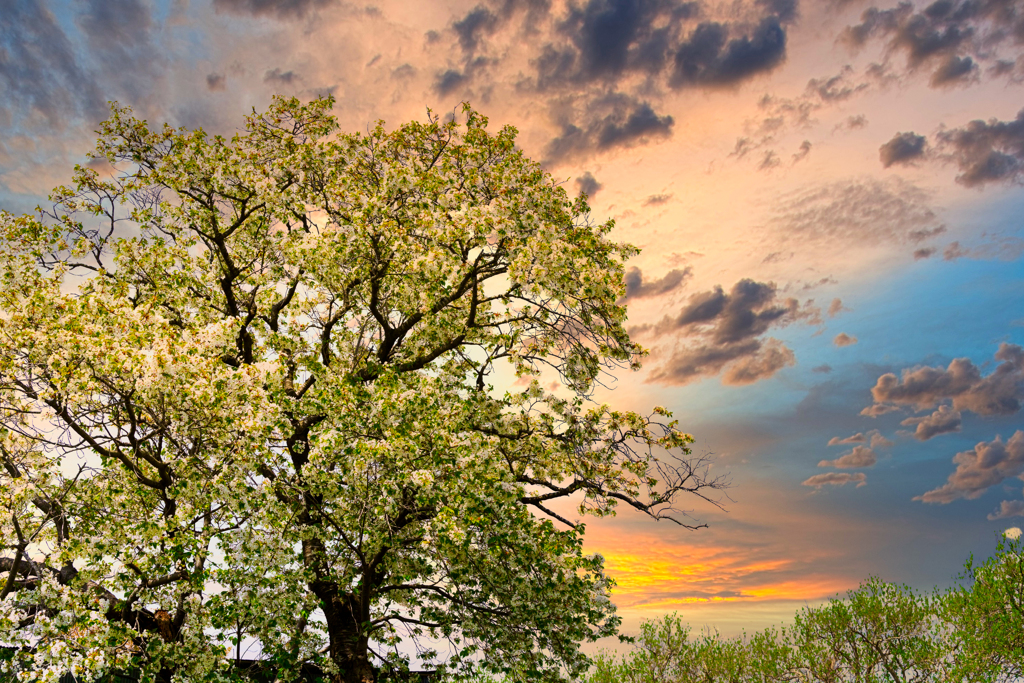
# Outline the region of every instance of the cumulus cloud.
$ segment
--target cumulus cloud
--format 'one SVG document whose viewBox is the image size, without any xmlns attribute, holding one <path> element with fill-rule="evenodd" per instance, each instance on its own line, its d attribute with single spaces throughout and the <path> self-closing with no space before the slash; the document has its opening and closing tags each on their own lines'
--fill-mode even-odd
<svg viewBox="0 0 1024 683">
<path fill-rule="evenodd" d="M 931 414 L 923 417 L 913 417 L 903 420 L 900 424 L 904 426 L 916 426 L 914 436 L 917 440 L 925 441 L 941 434 L 961 431 L 962 417 L 960 412 L 945 405 L 940 405 L 938 409 Z"/>
<path fill-rule="evenodd" d="M 891 140 L 880 146 L 879 155 L 883 167 L 888 168 L 895 164 L 907 165 L 925 156 L 926 140 L 925 136 L 919 135 L 912 132 L 897 133 Z"/>
<path fill-rule="evenodd" d="M 987 518 L 991 521 L 1020 516 L 1024 516 L 1024 500 L 1015 500 L 1011 501 L 1005 500 L 1000 502 L 1000 508 L 995 512 L 988 515 Z M 1017 536 L 1019 537 L 1020 533 L 1018 529 Z"/>
<path fill-rule="evenodd" d="M 856 344 L 859 341 L 856 337 L 848 335 L 847 333 L 839 333 L 833 340 L 833 344 L 838 347 L 844 347 Z"/>
<path fill-rule="evenodd" d="M 314 10 L 335 4 L 336 0 L 213 0 L 214 10 L 258 17 L 265 16 L 281 19 L 301 19 Z"/>
<path fill-rule="evenodd" d="M 723 384 L 734 386 L 747 385 L 772 376 L 779 370 L 796 364 L 795 353 L 777 340 L 771 338 L 756 353 L 742 358 L 728 367 L 722 378 Z"/>
<path fill-rule="evenodd" d="M 862 13 L 860 23 L 846 27 L 840 39 L 857 49 L 873 39 L 881 40 L 890 54 L 904 54 L 908 72 L 927 70 L 931 72 L 929 81 L 932 87 L 942 87 L 969 81 L 977 77 L 981 63 L 999 64 L 998 48 L 1007 43 L 1013 50 L 1020 42 L 1017 36 L 1023 25 L 1019 3 L 994 0 L 938 0 L 919 9 L 909 2 L 903 2 L 890 9 L 869 8 Z"/>
<path fill-rule="evenodd" d="M 650 103 L 622 93 L 615 93 L 584 102 L 586 113 L 561 116 L 559 123 L 561 133 L 550 141 L 546 149 L 546 156 L 549 163 L 587 156 L 596 151 L 604 151 L 614 147 L 628 147 L 645 143 L 651 139 L 669 137 L 675 122 L 671 115 L 660 115 L 655 112 Z"/>
<path fill-rule="evenodd" d="M 973 499 L 980 497 L 991 487 L 999 484 L 1012 477 L 1020 477 L 1024 471 L 1024 431 L 1017 430 L 1005 443 L 998 435 L 992 442 L 979 442 L 973 449 L 957 453 L 952 460 L 957 466 L 956 471 L 950 474 L 946 484 L 914 498 L 922 502 L 946 504 L 960 498 Z"/>
<path fill-rule="evenodd" d="M 838 458 L 833 460 L 820 460 L 817 467 L 833 467 L 842 469 L 853 468 L 862 468 L 871 467 L 875 465 L 877 461 L 877 457 L 874 451 L 868 447 L 857 445 L 851 451 L 842 455 Z"/>
<path fill-rule="evenodd" d="M 585 194 L 591 199 L 597 192 L 603 188 L 603 185 L 593 176 L 591 172 L 587 171 L 581 176 L 576 178 L 575 182 L 581 194 Z"/>
<path fill-rule="evenodd" d="M 880 376 L 871 391 L 876 405 L 884 408 L 869 407 L 883 412 L 905 406 L 921 411 L 931 409 L 948 399 L 955 411 L 969 411 L 982 415 L 1009 415 L 1018 412 L 1024 399 L 1024 347 L 1002 342 L 994 358 L 1000 362 L 992 373 L 983 377 L 980 368 L 966 358 L 955 359 L 945 368 L 928 366 L 903 370 L 900 377 L 891 372 Z"/>
<path fill-rule="evenodd" d="M 670 84 L 675 88 L 693 85 L 733 85 L 752 75 L 773 69 L 785 59 L 786 33 L 778 17 L 773 16 L 766 18 L 748 34 L 730 38 L 730 27 L 716 22 L 706 22 L 699 25 L 675 51 Z"/>
<path fill-rule="evenodd" d="M 692 269 L 688 267 L 684 269 L 674 269 L 665 274 L 662 278 L 644 283 L 642 271 L 636 267 L 631 267 L 624 276 L 626 287 L 625 299 L 629 300 L 657 296 L 673 291 L 683 285 L 686 279 L 692 275 Z"/>
<path fill-rule="evenodd" d="M 829 446 L 856 444 L 867 442 L 867 437 L 862 433 L 859 432 L 848 437 L 832 437 L 827 444 Z"/>
<path fill-rule="evenodd" d="M 692 295 L 677 315 L 665 318 L 655 326 L 643 328 L 637 332 L 651 332 L 658 336 L 677 335 L 680 342 L 669 360 L 651 376 L 651 381 L 673 384 L 683 384 L 701 377 L 716 375 L 729 365 L 723 381 L 728 384 L 746 384 L 771 376 L 779 370 L 795 363 L 793 352 L 776 340 L 762 338 L 771 327 L 786 325 L 801 319 L 820 319 L 820 311 L 806 304 L 802 307 L 796 299 L 779 299 L 775 284 L 745 279 L 736 283 L 727 294 L 721 286 Z"/>
<path fill-rule="evenodd" d="M 849 483 L 855 482 L 857 488 L 866 485 L 866 476 L 864 473 L 830 472 L 812 476 L 802 482 L 802 485 L 820 489 L 825 486 L 843 486 Z"/>
<path fill-rule="evenodd" d="M 994 182 L 1021 182 L 1024 172 L 1024 108 L 1014 120 L 1002 121 L 993 118 L 986 121 L 974 120 L 962 127 L 939 131 L 935 137 L 937 147 L 947 160 L 955 164 L 960 172 L 956 180 L 965 186 L 972 187 Z"/>
</svg>

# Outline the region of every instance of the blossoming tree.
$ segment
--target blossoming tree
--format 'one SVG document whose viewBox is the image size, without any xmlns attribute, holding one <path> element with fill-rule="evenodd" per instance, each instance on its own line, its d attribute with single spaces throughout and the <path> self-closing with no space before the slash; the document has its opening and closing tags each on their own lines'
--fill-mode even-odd
<svg viewBox="0 0 1024 683">
<path fill-rule="evenodd" d="M 3 554 L 0 564 L 0 643 L 22 648 L 3 666 L 20 680 L 54 681 L 65 670 L 90 678 L 111 670 L 136 670 L 144 680 L 224 680 L 244 673 L 231 665 L 239 639 L 252 639 L 283 681 L 313 664 L 337 682 L 373 681 L 377 669 L 400 666 L 414 644 L 427 662 L 436 655 L 452 674 L 478 667 L 533 680 L 556 680 L 588 665 L 578 644 L 614 633 L 617 623 L 600 557 L 582 553 L 583 526 L 570 520 L 563 499 L 585 514 L 606 515 L 621 502 L 649 516 L 684 522 L 678 503 L 721 487 L 662 408 L 647 416 L 594 404 L 590 397 L 603 371 L 636 364 L 641 352 L 624 331 L 622 261 L 635 250 L 606 239 L 612 224 L 591 225 L 585 198 L 574 200 L 514 146 L 514 129 L 488 134 L 485 118 L 466 107 L 461 122 L 434 120 L 350 135 L 338 132 L 328 97 L 307 104 L 280 98 L 230 140 L 166 126 L 154 130 L 119 107 L 102 127 L 93 165 L 77 168 L 72 186 L 55 189 L 51 208 L 30 216 L 0 215 L 0 496 Z M 506 391 L 491 385 L 506 366 L 522 376 L 557 372 L 565 390 L 549 393 L 536 382 Z"/>
</svg>

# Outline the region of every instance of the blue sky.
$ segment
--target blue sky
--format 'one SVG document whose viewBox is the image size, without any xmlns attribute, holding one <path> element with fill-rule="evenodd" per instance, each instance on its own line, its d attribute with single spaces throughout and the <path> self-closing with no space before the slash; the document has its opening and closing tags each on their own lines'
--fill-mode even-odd
<svg viewBox="0 0 1024 683">
<path fill-rule="evenodd" d="M 589 523 L 588 547 L 607 556 L 626 624 L 671 610 L 726 632 L 780 621 L 798 607 L 855 586 L 870 573 L 925 589 L 952 581 L 969 553 L 988 554 L 998 531 L 1022 522 L 1023 430 L 1024 366 L 1011 358 L 1024 341 L 1024 60 L 1024 2 L 1017 0 L 942 0 L 932 3 L 879 0 L 695 0 L 476 0 L 418 3 L 394 0 L 358 5 L 337 0 L 6 0 L 0 13 L 0 209 L 29 211 L 84 158 L 109 99 L 130 105 L 147 120 L 228 133 L 277 93 L 305 98 L 333 92 L 342 127 L 358 131 L 380 117 L 392 125 L 469 101 L 499 125 L 516 125 L 522 146 L 573 193 L 587 189 L 596 220 L 616 218 L 615 237 L 641 246 L 628 305 L 637 339 L 653 351 L 642 372 L 622 375 L 601 400 L 633 408 L 667 405 L 733 482 L 723 510 L 695 505 L 693 516 L 711 526 L 692 533 L 628 515 Z M 958 468 L 962 470 L 932 503 L 913 499 L 944 486 Z M 872 388 L 890 372 L 890 389 L 873 397 Z M 890 411 L 873 418 L 860 413 L 872 404 Z M 911 436 L 925 417 L 927 440 Z"/>
</svg>

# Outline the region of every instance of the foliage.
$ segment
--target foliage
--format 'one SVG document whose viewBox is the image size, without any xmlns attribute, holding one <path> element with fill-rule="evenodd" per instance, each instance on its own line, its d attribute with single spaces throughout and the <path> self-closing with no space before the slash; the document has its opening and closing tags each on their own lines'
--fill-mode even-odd
<svg viewBox="0 0 1024 683">
<path fill-rule="evenodd" d="M 1021 610 L 1024 582 L 1021 539 L 1004 537 L 993 556 L 978 567 L 968 559 L 964 582 L 943 593 L 922 596 L 906 587 L 871 578 L 843 599 L 834 598 L 820 606 L 803 608 L 791 626 L 727 640 L 712 632 L 693 638 L 686 623 L 676 614 L 642 624 L 635 648 L 618 657 L 606 652 L 599 654 L 587 683 L 955 683 L 976 683 L 1020 680 L 1024 663 L 1024 626 Z"/>
<path fill-rule="evenodd" d="M 73 185 L 53 191 L 52 207 L 33 216 L 0 215 L 0 434 L 3 559 L 0 641 L 28 648 L 5 667 L 24 681 L 54 681 L 64 670 L 91 678 L 115 669 L 139 671 L 144 680 L 215 681 L 243 675 L 228 665 L 239 638 L 255 638 L 282 680 L 294 679 L 303 665 L 317 665 L 338 681 L 369 681 L 377 668 L 405 667 L 399 643 L 417 642 L 426 660 L 439 640 L 452 675 L 480 668 L 517 679 L 557 680 L 588 667 L 579 643 L 613 634 L 618 626 L 601 557 L 582 552 L 583 528 L 550 505 L 570 498 L 580 514 L 610 515 L 621 502 L 654 518 L 673 519 L 681 496 L 705 496 L 719 487 L 664 409 L 643 415 L 594 404 L 589 398 L 603 371 L 638 363 L 642 351 L 624 331 L 622 262 L 636 250 L 607 239 L 613 223 L 591 225 L 585 198 L 574 200 L 514 146 L 515 129 L 488 134 L 486 119 L 466 106 L 462 117 L 347 135 L 338 131 L 328 97 L 307 104 L 280 98 L 231 139 L 166 126 L 154 130 L 119 106 L 101 130 L 93 164 L 76 168 Z M 519 376 L 556 372 L 566 390 L 552 394 L 536 382 L 502 394 L 489 384 L 505 364 Z"/>
</svg>

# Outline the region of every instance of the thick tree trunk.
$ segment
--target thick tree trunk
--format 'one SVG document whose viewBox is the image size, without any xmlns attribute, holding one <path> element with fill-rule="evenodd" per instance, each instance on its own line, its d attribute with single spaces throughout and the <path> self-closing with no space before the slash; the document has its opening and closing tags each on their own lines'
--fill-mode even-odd
<svg viewBox="0 0 1024 683">
<path fill-rule="evenodd" d="M 340 672 L 335 683 L 374 683 L 376 678 L 375 671 L 369 660 L 368 638 L 361 630 L 357 601 L 351 596 L 343 594 L 334 586 L 321 586 L 317 592 L 321 599 L 329 631 L 329 655 Z"/>
<path fill-rule="evenodd" d="M 369 618 L 368 605 L 356 595 L 342 591 L 337 584 L 318 571 L 321 577 L 309 584 L 310 589 L 319 599 L 326 618 L 329 640 L 329 656 L 340 672 L 333 683 L 374 683 L 376 678 L 375 671 L 369 659 L 368 635 L 364 632 L 362 626 Z M 308 566 L 321 570 L 320 562 L 323 556 L 322 547 L 316 540 L 305 540 L 304 553 Z"/>
</svg>

